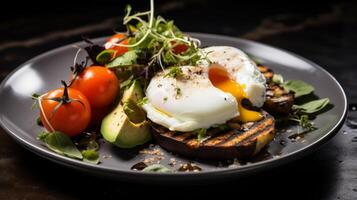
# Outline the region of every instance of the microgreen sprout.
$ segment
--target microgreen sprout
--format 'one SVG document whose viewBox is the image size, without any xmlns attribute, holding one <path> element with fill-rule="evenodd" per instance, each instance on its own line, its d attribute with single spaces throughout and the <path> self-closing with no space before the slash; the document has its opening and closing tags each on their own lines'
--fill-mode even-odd
<svg viewBox="0 0 357 200">
<path fill-rule="evenodd" d="M 140 52 L 146 52 L 149 56 L 147 62 L 148 66 L 154 67 L 157 66 L 163 70 L 171 65 L 179 66 L 186 65 L 196 65 L 198 61 L 202 59 L 203 54 L 201 49 L 199 49 L 200 43 L 198 39 L 189 37 L 185 35 L 175 26 L 173 21 L 169 21 L 160 16 L 154 17 L 154 1 L 150 0 L 150 10 L 145 12 L 141 12 L 133 14 L 130 12 L 132 11 L 131 6 L 126 6 L 126 12 L 123 23 L 131 34 L 128 34 L 129 43 L 127 44 L 117 43 L 112 45 L 123 47 L 126 47 L 130 49 L 143 50 Z"/>
</svg>

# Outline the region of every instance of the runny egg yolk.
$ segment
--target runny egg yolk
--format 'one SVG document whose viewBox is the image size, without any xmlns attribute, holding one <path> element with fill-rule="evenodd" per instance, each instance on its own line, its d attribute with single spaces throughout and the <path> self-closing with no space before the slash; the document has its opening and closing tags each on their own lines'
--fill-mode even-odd
<svg viewBox="0 0 357 200">
<path fill-rule="evenodd" d="M 238 118 L 240 121 L 245 122 L 252 122 L 260 120 L 262 117 L 261 113 L 244 108 L 241 103 L 244 98 L 246 98 L 246 95 L 243 89 L 244 87 L 239 84 L 230 78 L 226 70 L 221 66 L 217 64 L 213 64 L 210 68 L 209 73 L 209 78 L 212 84 L 217 88 L 225 92 L 229 93 L 235 97 L 238 103 L 238 109 L 240 114 Z"/>
</svg>

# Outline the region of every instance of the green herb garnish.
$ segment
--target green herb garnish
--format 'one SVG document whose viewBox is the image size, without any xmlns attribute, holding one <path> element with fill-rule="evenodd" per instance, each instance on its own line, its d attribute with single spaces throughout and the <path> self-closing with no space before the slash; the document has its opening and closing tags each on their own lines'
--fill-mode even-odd
<svg viewBox="0 0 357 200">
<path fill-rule="evenodd" d="M 285 82 L 281 85 L 283 86 L 285 90 L 289 91 L 293 91 L 294 93 L 294 97 L 297 98 L 311 93 L 314 91 L 314 87 L 311 85 L 303 81 L 299 80 L 289 80 Z"/>
<path fill-rule="evenodd" d="M 307 114 L 312 114 L 320 111 L 324 108 L 329 104 L 329 100 L 328 98 L 324 98 L 322 99 L 315 100 L 299 105 L 293 105 L 293 109 L 295 110 L 299 110 L 299 112 Z"/>
<path fill-rule="evenodd" d="M 144 168 L 142 171 L 147 172 L 154 172 L 167 173 L 171 173 L 174 171 L 162 165 L 158 164 L 153 164 L 151 165 L 150 165 Z"/>
<path fill-rule="evenodd" d="M 40 116 L 39 115 L 36 119 L 36 124 L 39 126 L 43 126 Z"/>
<path fill-rule="evenodd" d="M 37 139 L 43 141 L 49 149 L 57 153 L 71 158 L 75 158 L 87 162 L 95 164 L 99 164 L 99 153 L 98 155 L 99 144 L 95 140 L 95 138 L 82 138 L 80 142 L 75 145 L 69 136 L 61 132 L 56 131 L 54 132 L 43 132 L 38 134 Z M 82 145 L 84 145 L 86 149 L 81 152 L 78 148 L 82 149 L 81 148 Z M 79 147 L 75 146 L 78 145 Z"/>
<path fill-rule="evenodd" d="M 289 118 L 291 120 L 299 123 L 300 126 L 309 130 L 309 131 L 317 129 L 309 119 L 310 116 L 320 111 L 324 108 L 329 104 L 329 99 L 327 98 L 323 98 L 325 99 L 321 99 L 310 101 L 301 105 L 293 105 L 293 112 Z"/>
<path fill-rule="evenodd" d="M 39 94 L 35 93 L 34 92 L 31 96 L 31 97 L 33 100 L 37 100 L 40 96 Z"/>
<path fill-rule="evenodd" d="M 116 45 L 127 47 L 131 50 L 141 50 L 145 52 L 144 60 L 146 60 L 150 67 L 158 67 L 163 69 L 171 65 L 181 66 L 184 65 L 195 65 L 200 60 L 203 53 L 198 47 L 200 43 L 197 39 L 186 36 L 175 26 L 173 21 L 169 21 L 160 16 L 154 17 L 154 4 L 152 0 L 150 2 L 150 10 L 145 12 L 141 12 L 133 14 L 131 12 L 131 6 L 126 6 L 126 12 L 123 23 L 131 34 L 128 45 L 118 44 Z M 182 45 L 186 46 L 178 52 L 179 47 L 182 47 Z"/>
<path fill-rule="evenodd" d="M 297 122 L 300 126 L 308 131 L 311 131 L 317 129 L 314 125 L 310 120 L 313 114 L 315 114 L 325 108 L 329 103 L 329 99 L 327 98 L 320 99 L 314 100 L 309 100 L 309 98 L 303 99 L 298 97 L 306 96 L 312 94 L 314 90 L 313 86 L 303 81 L 299 80 L 289 80 L 284 82 L 282 76 L 278 74 L 274 74 L 272 81 L 276 84 L 281 85 L 285 90 L 294 92 L 294 97 L 304 101 L 306 101 L 301 104 L 297 105 L 293 105 L 292 111 L 289 115 L 288 119 L 292 121 Z"/>
<path fill-rule="evenodd" d="M 302 128 L 307 129 L 307 131 L 312 131 L 316 129 L 316 128 L 313 123 L 309 120 L 309 116 L 305 114 L 301 115 L 297 113 L 293 114 L 290 118 L 289 116 L 289 120 L 297 122 Z"/>
<path fill-rule="evenodd" d="M 197 133 L 197 139 L 199 143 L 201 143 L 210 138 L 210 136 L 205 133 L 207 133 L 207 129 L 203 128 L 202 128 L 198 130 Z"/>
<path fill-rule="evenodd" d="M 175 88 L 176 96 L 176 97 L 180 97 L 182 95 L 181 88 L 177 87 Z"/>
<path fill-rule="evenodd" d="M 225 131 L 230 129 L 228 125 L 226 124 L 219 124 L 221 125 L 217 125 L 217 128 L 221 131 Z"/>
<path fill-rule="evenodd" d="M 73 143 L 71 139 L 66 135 L 63 133 L 59 132 L 55 131 L 57 132 L 47 133 L 40 133 L 37 138 L 43 141 L 49 149 L 59 154 L 64 155 L 68 157 L 79 159 L 83 159 L 83 157 L 81 153 Z"/>
<path fill-rule="evenodd" d="M 132 50 L 125 53 L 124 54 L 117 57 L 105 66 L 108 66 L 106 67 L 111 68 L 123 66 L 129 66 L 135 64 L 138 57 L 138 54 L 139 52 L 135 50 Z"/>
<path fill-rule="evenodd" d="M 171 68 L 170 66 L 169 71 L 167 74 L 166 73 L 164 77 L 167 77 L 176 78 L 182 75 L 182 69 L 180 67 L 176 66 L 172 67 Z"/>
<path fill-rule="evenodd" d="M 96 56 L 96 61 L 100 64 L 106 64 L 110 62 L 113 58 L 116 52 L 116 51 L 111 49 L 107 49 L 103 51 Z"/>
<path fill-rule="evenodd" d="M 39 94 L 35 93 L 34 92 L 31 96 L 31 99 L 34 100 L 34 101 L 31 106 L 31 110 L 34 110 L 35 109 L 37 105 L 37 101 L 40 96 Z"/>
<path fill-rule="evenodd" d="M 98 164 L 100 162 L 99 155 L 97 151 L 92 149 L 90 149 L 82 151 L 83 161 L 94 164 Z"/>
</svg>

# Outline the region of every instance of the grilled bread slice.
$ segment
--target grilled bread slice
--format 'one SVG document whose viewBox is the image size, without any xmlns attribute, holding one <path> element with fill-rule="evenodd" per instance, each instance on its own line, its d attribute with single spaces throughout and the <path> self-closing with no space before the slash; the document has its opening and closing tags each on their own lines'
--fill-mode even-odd
<svg viewBox="0 0 357 200">
<path fill-rule="evenodd" d="M 184 132 L 186 133 L 170 131 L 159 125 L 152 123 L 153 135 L 158 144 L 165 149 L 174 153 L 192 158 L 207 159 L 222 160 L 236 158 L 241 159 L 250 157 L 256 154 L 274 138 L 275 134 L 275 122 L 273 117 L 263 110 L 263 117 L 260 121 L 241 124 L 233 120 L 228 122 L 227 123 L 228 128 L 222 128 L 220 127 L 208 129 L 206 133 L 209 138 L 200 142 L 197 138 L 197 132 Z"/>
<path fill-rule="evenodd" d="M 284 88 L 273 82 L 272 79 L 274 75 L 274 72 L 270 69 L 264 66 L 258 66 L 258 67 L 260 71 L 265 77 L 267 81 L 267 85 L 266 100 L 264 105 L 263 108 L 270 113 L 275 114 L 287 114 L 290 112 L 294 102 L 294 97 L 293 93 L 288 92 L 284 90 Z"/>
</svg>

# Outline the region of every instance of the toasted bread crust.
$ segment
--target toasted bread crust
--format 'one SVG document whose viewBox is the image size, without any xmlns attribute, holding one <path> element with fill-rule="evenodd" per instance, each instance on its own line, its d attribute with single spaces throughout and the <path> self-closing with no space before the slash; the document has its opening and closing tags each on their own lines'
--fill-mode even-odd
<svg viewBox="0 0 357 200">
<path fill-rule="evenodd" d="M 265 66 L 257 66 L 260 71 L 265 77 L 267 81 L 267 85 L 266 100 L 264 104 L 263 108 L 270 113 L 275 114 L 286 114 L 290 113 L 291 110 L 294 102 L 294 97 L 293 93 L 288 92 L 284 90 L 284 88 L 273 82 L 272 79 L 274 75 L 274 72 L 270 69 Z"/>
<path fill-rule="evenodd" d="M 153 130 L 153 135 L 158 144 L 169 151 L 192 158 L 207 159 L 222 160 L 236 158 L 240 159 L 250 157 L 256 154 L 274 138 L 275 134 L 275 122 L 273 117 L 266 112 L 263 112 L 263 119 L 259 121 L 243 124 L 238 128 L 232 128 L 223 131 L 218 128 L 212 128 L 208 130 L 206 134 L 211 136 L 210 138 L 200 143 L 197 138 L 197 133 L 191 132 L 184 133 L 171 131 L 159 125 L 152 123 Z"/>
</svg>

